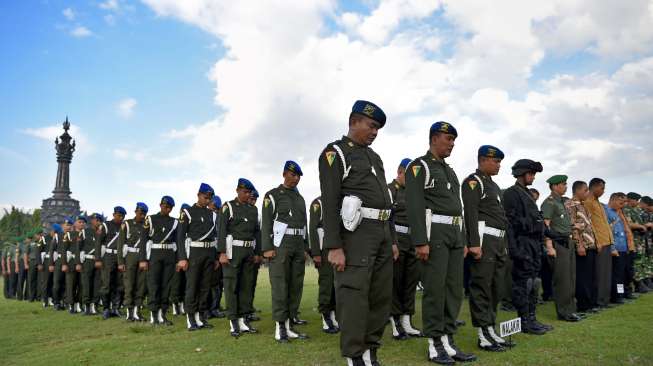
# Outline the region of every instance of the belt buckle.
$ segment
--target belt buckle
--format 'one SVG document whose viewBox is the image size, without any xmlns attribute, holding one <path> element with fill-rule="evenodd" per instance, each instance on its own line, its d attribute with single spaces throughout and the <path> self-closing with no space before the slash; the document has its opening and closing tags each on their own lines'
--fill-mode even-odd
<svg viewBox="0 0 653 366">
<path fill-rule="evenodd" d="M 386 221 L 389 217 L 389 212 L 390 211 L 381 209 L 382 210 L 379 210 L 378 220 L 382 221 Z"/>
<path fill-rule="evenodd" d="M 460 222 L 461 218 L 457 216 L 454 216 L 452 219 L 452 225 L 458 225 Z"/>
</svg>

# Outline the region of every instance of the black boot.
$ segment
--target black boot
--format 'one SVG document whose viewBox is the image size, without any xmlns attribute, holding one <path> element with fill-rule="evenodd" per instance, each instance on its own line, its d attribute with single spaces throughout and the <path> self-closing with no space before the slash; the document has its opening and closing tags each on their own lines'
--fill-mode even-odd
<svg viewBox="0 0 653 366">
<path fill-rule="evenodd" d="M 375 348 L 373 348 L 369 350 L 370 354 L 370 358 L 371 360 L 372 366 L 381 366 L 381 365 L 377 358 L 377 349 Z"/>
<path fill-rule="evenodd" d="M 522 333 L 528 334 L 539 335 L 544 335 L 546 332 L 546 330 L 535 324 L 527 317 L 522 317 L 521 320 L 521 327 Z"/>
<path fill-rule="evenodd" d="M 322 313 L 322 321 L 323 325 L 322 328 L 323 332 L 327 333 L 328 334 L 334 334 L 338 333 L 338 330 L 333 323 L 333 322 L 330 316 L 330 312 L 325 312 L 327 313 Z"/>
<path fill-rule="evenodd" d="M 482 327 L 478 329 L 478 340 L 477 344 L 480 349 L 485 351 L 492 352 L 504 352 L 505 348 L 500 345 L 492 336 L 489 331 L 487 327 Z"/>
<path fill-rule="evenodd" d="M 285 322 L 276 322 L 275 339 L 277 342 L 282 343 L 288 343 L 289 341 L 287 330 L 285 326 Z"/>
<path fill-rule="evenodd" d="M 545 330 L 547 332 L 551 331 L 555 328 L 552 325 L 544 324 L 538 321 L 534 312 L 530 314 L 531 323 L 535 324 L 536 326 L 541 328 Z"/>
<path fill-rule="evenodd" d="M 454 365 L 455 361 L 445 350 L 440 338 L 438 337 L 436 338 L 429 338 L 428 359 L 431 362 L 442 365 Z"/>
<path fill-rule="evenodd" d="M 308 322 L 305 320 L 300 319 L 298 316 L 296 316 L 291 318 L 291 324 L 294 325 L 306 325 Z"/>
<path fill-rule="evenodd" d="M 210 329 L 214 328 L 213 327 L 208 321 L 208 312 L 201 312 L 199 316 L 200 318 L 200 320 L 203 324 L 203 328 Z"/>
<path fill-rule="evenodd" d="M 127 307 L 127 311 L 125 319 L 127 321 L 133 322 L 135 319 L 132 312 L 132 308 L 131 307 Z"/>
<path fill-rule="evenodd" d="M 191 314 L 186 314 L 187 322 L 187 327 L 188 331 L 195 331 L 199 329 L 201 329 L 200 328 L 196 322 L 194 316 Z"/>
<path fill-rule="evenodd" d="M 168 309 L 159 309 L 158 312 L 158 324 L 167 326 L 171 326 L 174 324 L 169 320 L 168 320 L 166 316 L 167 310 Z"/>
<path fill-rule="evenodd" d="M 478 358 L 473 354 L 464 352 L 459 349 L 455 343 L 452 335 L 445 336 L 449 346 L 455 353 L 451 356 L 455 361 L 460 362 L 471 362 L 476 360 Z"/>
<path fill-rule="evenodd" d="M 106 320 L 110 318 L 111 317 L 111 313 L 109 309 L 104 309 L 102 316 L 103 319 Z"/>
<path fill-rule="evenodd" d="M 393 315 L 390 320 L 392 328 L 393 338 L 396 340 L 406 340 L 410 338 L 406 333 L 402 325 L 399 315 Z"/>
<path fill-rule="evenodd" d="M 91 316 L 92 315 L 91 312 L 91 308 L 90 304 L 85 304 L 85 307 L 83 315 L 87 316 Z"/>
<path fill-rule="evenodd" d="M 232 319 L 234 320 L 230 320 L 230 335 L 233 337 L 239 337 L 240 335 L 240 330 L 239 323 L 238 319 Z"/>
</svg>

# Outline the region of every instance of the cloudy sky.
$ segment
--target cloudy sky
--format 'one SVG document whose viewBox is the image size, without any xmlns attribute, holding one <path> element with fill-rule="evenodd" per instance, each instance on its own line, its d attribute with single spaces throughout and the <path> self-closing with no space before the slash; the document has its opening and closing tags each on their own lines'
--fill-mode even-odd
<svg viewBox="0 0 653 366">
<path fill-rule="evenodd" d="M 0 107 L 3 116 L 0 129 L 0 205 L 33 208 L 52 193 L 56 172 L 53 141 L 67 115 L 79 145 L 71 168 L 71 190 L 86 210 L 109 212 L 117 203 L 132 210 L 137 200 L 155 206 L 162 194 L 170 194 L 179 202 L 192 202 L 200 181 L 210 183 L 224 200 L 233 198 L 237 177 L 250 177 L 261 193 L 278 185 L 284 160 L 298 160 L 306 174 L 299 187 L 308 201 L 319 193 L 317 158 L 324 145 L 346 133 L 348 112 L 356 99 L 369 99 L 384 108 L 389 120 L 373 147 L 383 158 L 390 181 L 401 158 L 421 156 L 427 149 L 429 125 L 438 120 L 450 121 L 460 133 L 450 162 L 462 179 L 474 169 L 477 146 L 492 143 L 507 153 L 498 182 L 505 187 L 512 183 L 508 168 L 519 158 L 542 160 L 545 170 L 535 186 L 545 193 L 545 177 L 564 172 L 572 181 L 600 176 L 608 180 L 608 191 L 637 191 L 653 195 L 653 0 L 560 0 L 542 1 L 392 0 L 334 1 L 109 0 L 69 1 L 45 0 L 40 1 L 3 1 L 0 5 Z"/>
</svg>

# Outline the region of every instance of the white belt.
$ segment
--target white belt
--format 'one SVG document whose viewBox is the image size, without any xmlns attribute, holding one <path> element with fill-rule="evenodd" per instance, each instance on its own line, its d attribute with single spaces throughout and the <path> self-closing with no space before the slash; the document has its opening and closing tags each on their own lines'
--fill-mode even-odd
<svg viewBox="0 0 653 366">
<path fill-rule="evenodd" d="M 85 254 L 83 257 L 83 258 L 92 260 L 96 258 L 95 257 L 93 254 Z"/>
<path fill-rule="evenodd" d="M 216 242 L 215 241 L 211 242 L 196 241 L 192 241 L 190 244 L 190 247 L 197 248 L 211 248 L 216 246 Z"/>
<path fill-rule="evenodd" d="M 125 251 L 126 250 L 129 253 L 139 253 L 140 249 L 141 248 L 131 247 L 126 247 Z"/>
<path fill-rule="evenodd" d="M 106 251 L 105 252 L 109 254 L 117 254 L 118 252 L 118 250 L 116 249 L 112 249 L 108 248 L 104 250 Z"/>
<path fill-rule="evenodd" d="M 505 230 L 498 229 L 485 226 L 483 233 L 489 235 L 494 236 L 499 238 L 503 238 L 505 235 Z"/>
<path fill-rule="evenodd" d="M 387 221 L 390 217 L 391 210 L 367 208 L 366 207 L 362 207 L 361 206 L 360 211 L 362 218 L 377 220 L 382 221 Z"/>
<path fill-rule="evenodd" d="M 49 254 L 45 254 L 44 258 L 49 259 L 50 259 L 50 255 Z"/>
<path fill-rule="evenodd" d="M 304 236 L 305 234 L 305 230 L 304 228 L 300 229 L 294 228 L 296 229 L 291 228 L 287 228 L 285 231 L 286 236 L 287 235 Z"/>
<path fill-rule="evenodd" d="M 170 250 L 174 250 L 174 248 L 175 244 L 151 244 L 151 249 L 161 249 Z"/>
<path fill-rule="evenodd" d="M 395 231 L 404 234 L 408 234 L 410 233 L 410 229 L 408 226 L 404 226 L 395 224 Z"/>
<path fill-rule="evenodd" d="M 462 217 L 458 216 L 449 216 L 443 215 L 433 214 L 431 220 L 434 223 L 444 224 L 451 225 L 458 225 L 462 223 Z"/>
<path fill-rule="evenodd" d="M 233 246 L 243 247 L 247 248 L 249 247 L 253 247 L 255 243 L 255 241 L 251 241 L 237 240 L 234 239 L 232 243 Z"/>
</svg>

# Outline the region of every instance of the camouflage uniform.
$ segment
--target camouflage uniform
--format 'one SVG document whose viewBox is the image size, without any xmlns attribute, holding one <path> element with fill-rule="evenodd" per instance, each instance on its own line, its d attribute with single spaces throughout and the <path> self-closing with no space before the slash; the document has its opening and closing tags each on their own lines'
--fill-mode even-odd
<svg viewBox="0 0 653 366">
<path fill-rule="evenodd" d="M 653 274 L 651 271 L 653 264 L 650 257 L 646 256 L 646 238 L 647 232 L 637 230 L 633 230 L 633 237 L 636 250 L 634 264 L 634 281 L 640 281 L 643 279 L 651 277 Z M 645 224 L 649 214 L 639 207 L 624 207 L 623 210 L 624 215 L 630 224 Z"/>
</svg>

